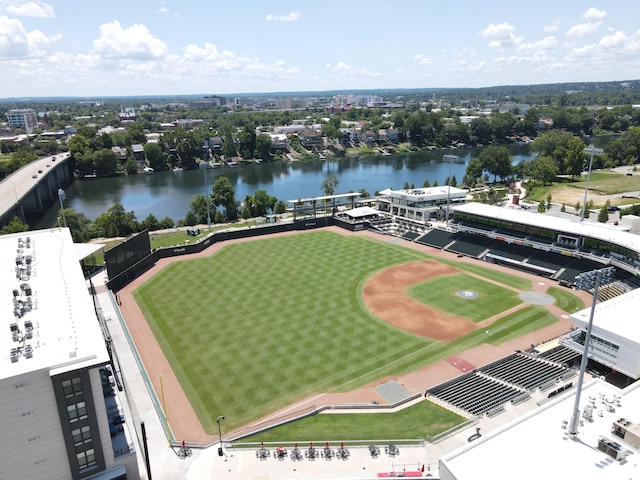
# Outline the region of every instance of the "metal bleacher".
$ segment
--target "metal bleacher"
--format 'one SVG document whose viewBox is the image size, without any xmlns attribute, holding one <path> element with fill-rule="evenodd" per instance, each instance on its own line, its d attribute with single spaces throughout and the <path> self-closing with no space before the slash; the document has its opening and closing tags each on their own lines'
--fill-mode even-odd
<svg viewBox="0 0 640 480">
<path fill-rule="evenodd" d="M 576 374 L 576 370 L 568 367 L 580 355 L 563 346 L 558 346 L 542 355 L 535 356 L 524 352 L 517 352 L 478 369 L 427 390 L 425 396 L 431 396 L 476 416 L 494 416 L 504 411 L 504 405 L 508 402 L 515 404 L 521 403 L 529 399 L 532 393 L 538 388 L 542 390 L 550 388 L 559 382 L 570 378 Z"/>
<path fill-rule="evenodd" d="M 515 245 L 510 244 L 503 242 L 496 242 L 490 249 L 490 253 L 507 258 L 518 261 L 523 261 L 532 251 L 526 247 Z"/>
<path fill-rule="evenodd" d="M 446 247 L 445 250 L 476 258 L 477 258 L 494 244 L 495 241 L 486 237 L 476 235 L 458 234 L 454 243 Z"/>
<path fill-rule="evenodd" d="M 457 234 L 453 232 L 449 232 L 447 231 L 434 228 L 434 229 L 428 232 L 420 237 L 415 239 L 416 242 L 426 245 L 431 246 L 442 249 L 449 244 L 454 240 Z"/>
</svg>

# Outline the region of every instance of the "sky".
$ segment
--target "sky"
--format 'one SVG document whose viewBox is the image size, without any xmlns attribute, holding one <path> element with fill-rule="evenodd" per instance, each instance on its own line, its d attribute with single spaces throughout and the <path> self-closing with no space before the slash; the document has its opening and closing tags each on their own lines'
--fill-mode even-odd
<svg viewBox="0 0 640 480">
<path fill-rule="evenodd" d="M 242 93 L 298 92 L 337 90 L 480 87 L 568 82 L 617 81 L 640 79 L 640 1 L 632 0 L 586 2 L 578 0 L 501 1 L 497 0 L 433 0 L 357 1 L 327 0 L 315 2 L 280 0 L 88 0 L 0 0 L 0 98 L 63 96 L 95 97 L 149 95 L 226 95 Z"/>
</svg>

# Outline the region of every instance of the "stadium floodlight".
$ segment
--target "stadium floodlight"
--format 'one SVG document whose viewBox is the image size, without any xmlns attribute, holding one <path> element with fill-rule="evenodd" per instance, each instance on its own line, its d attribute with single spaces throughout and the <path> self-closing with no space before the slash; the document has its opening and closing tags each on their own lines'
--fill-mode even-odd
<svg viewBox="0 0 640 480">
<path fill-rule="evenodd" d="M 587 199 L 588 192 L 593 162 L 594 154 L 600 154 L 604 153 L 604 150 L 600 148 L 597 148 L 592 144 L 584 149 L 584 152 L 590 154 L 590 160 L 589 164 L 587 180 L 585 188 L 584 200 L 581 215 L 580 221 L 582 222 L 584 219 L 586 211 Z"/>
<path fill-rule="evenodd" d="M 449 221 L 450 203 L 450 192 L 452 177 L 452 162 L 460 157 L 456 155 L 446 154 L 442 157 L 444 161 L 449 160 L 449 179 L 447 187 L 447 201 L 446 220 L 447 226 Z"/>
<path fill-rule="evenodd" d="M 221 424 L 221 420 L 223 420 L 226 418 L 223 416 L 218 416 L 216 420 L 217 425 L 218 424 L 219 436 L 219 440 L 218 455 L 223 457 L 224 453 L 222 446 Z"/>
<path fill-rule="evenodd" d="M 64 209 L 63 202 L 65 198 L 65 193 L 63 189 L 59 187 L 58 191 L 57 191 L 61 209 L 61 213 L 63 221 L 63 225 L 65 228 L 67 227 L 65 213 L 64 214 Z"/>
<path fill-rule="evenodd" d="M 579 421 L 580 411 L 579 406 L 585 372 L 588 361 L 588 352 L 591 339 L 591 334 L 599 286 L 609 284 L 613 279 L 614 267 L 607 267 L 605 268 L 583 273 L 575 277 L 576 281 L 576 288 L 582 290 L 589 291 L 593 289 L 593 296 L 589 320 L 585 337 L 578 381 L 573 411 L 569 427 L 569 434 L 576 435 Z"/>
</svg>

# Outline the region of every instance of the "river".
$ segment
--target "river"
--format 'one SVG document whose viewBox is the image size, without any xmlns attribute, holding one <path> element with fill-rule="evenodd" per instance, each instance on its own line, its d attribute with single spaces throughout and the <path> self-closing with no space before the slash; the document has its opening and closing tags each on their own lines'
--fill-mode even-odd
<svg viewBox="0 0 640 480">
<path fill-rule="evenodd" d="M 288 163 L 279 162 L 243 165 L 231 168 L 227 167 L 206 170 L 206 190 L 210 192 L 214 181 L 221 176 L 226 176 L 234 187 L 236 199 L 241 200 L 261 189 L 283 201 L 322 195 L 321 184 L 328 175 L 335 175 L 339 181 L 336 193 L 366 189 L 372 196 L 375 191 L 388 188 L 399 189 L 407 182 L 420 188 L 426 179 L 432 184 L 436 181 L 442 186 L 451 171 L 460 184 L 470 160 L 478 156 L 481 148 L 467 148 L 452 150 L 437 150 L 381 156 L 346 157 Z M 205 194 L 205 171 L 159 172 L 152 175 L 134 175 L 93 179 L 77 179 L 66 189 L 64 206 L 86 215 L 89 219 L 94 220 L 116 202 L 122 204 L 127 212 L 132 211 L 140 222 L 152 212 L 158 219 L 169 217 L 176 221 L 183 219 L 188 211 L 190 202 L 196 194 Z M 59 206 L 56 202 L 35 223 L 34 228 L 45 228 L 55 225 Z M 514 158 L 514 163 L 532 158 L 528 145 L 508 145 L 508 149 Z M 450 163 L 442 160 L 444 154 L 458 155 L 458 159 Z"/>
</svg>

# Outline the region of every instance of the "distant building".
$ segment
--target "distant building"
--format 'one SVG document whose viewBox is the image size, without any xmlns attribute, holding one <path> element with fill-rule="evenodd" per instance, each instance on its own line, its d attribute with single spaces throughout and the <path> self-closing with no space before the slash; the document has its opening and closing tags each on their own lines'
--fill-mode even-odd
<svg viewBox="0 0 640 480">
<path fill-rule="evenodd" d="M 380 192 L 380 196 L 376 200 L 376 206 L 377 210 L 389 213 L 397 217 L 413 220 L 420 223 L 426 223 L 433 217 L 441 218 L 446 217 L 447 204 L 453 205 L 462 203 L 466 201 L 467 190 L 454 187 L 442 186 L 434 187 L 394 190 L 388 189 Z"/>
<path fill-rule="evenodd" d="M 226 105 L 226 100 L 224 97 L 216 96 L 205 96 L 205 97 L 192 101 L 190 104 L 191 107 L 218 107 Z"/>
<path fill-rule="evenodd" d="M 31 133 L 38 125 L 37 115 L 35 109 L 12 109 L 7 112 L 6 115 L 9 126 L 13 128 L 20 128 L 24 129 L 26 133 Z"/>
<path fill-rule="evenodd" d="M 78 252 L 68 229 L 54 228 L 0 236 L 0 280 L 4 306 L 1 319 L 0 348 L 4 354 L 0 357 L 0 395 L 2 402 L 0 413 L 0 468 L 3 478 L 23 478 L 31 480 L 100 478 L 105 480 L 139 478 L 131 419 L 123 416 L 115 374 L 103 333 L 104 320 L 94 307 L 80 265 Z"/>
<path fill-rule="evenodd" d="M 120 121 L 123 123 L 128 123 L 135 122 L 136 120 L 136 116 L 135 109 L 132 107 L 121 107 L 121 109 L 119 115 Z"/>
</svg>

